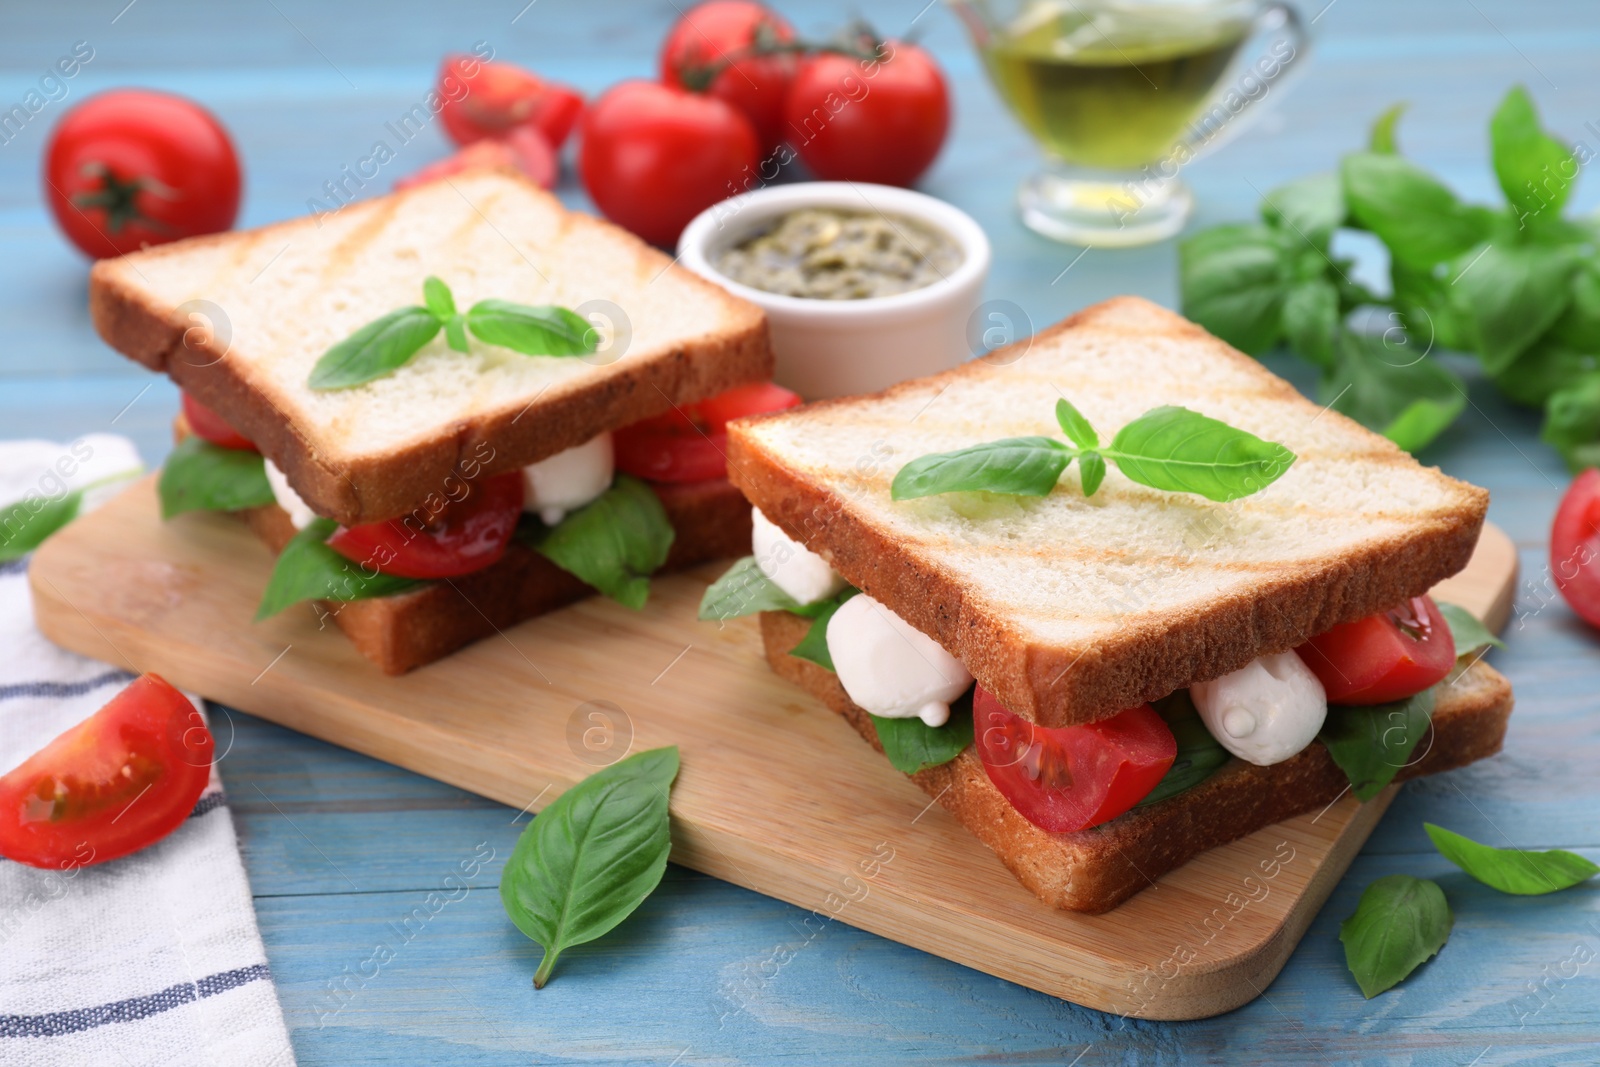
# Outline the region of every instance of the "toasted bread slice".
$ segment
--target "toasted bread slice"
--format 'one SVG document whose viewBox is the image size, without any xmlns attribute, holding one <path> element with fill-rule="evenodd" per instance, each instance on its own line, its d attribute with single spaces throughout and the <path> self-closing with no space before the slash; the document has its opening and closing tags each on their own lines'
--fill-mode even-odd
<svg viewBox="0 0 1600 1067">
<path fill-rule="evenodd" d="M 912 774 L 912 779 L 994 852 L 1024 886 L 1054 908 L 1095 913 L 1109 910 L 1200 853 L 1290 817 L 1326 807 L 1348 790 L 1348 781 L 1322 745 L 1315 742 L 1296 756 L 1270 767 L 1256 767 L 1235 758 L 1194 787 L 1165 800 L 1133 810 L 1101 826 L 1074 833 L 1051 833 L 1040 829 L 1020 815 L 991 782 L 972 746 L 951 762 Z M 1508 680 L 1480 660 L 1453 682 L 1440 686 L 1432 719 L 1432 736 L 1419 744 L 1420 757 L 1398 772 L 1397 781 L 1440 772 L 1490 756 L 1501 748 L 1513 700 Z M 831 671 L 788 654 L 805 634 L 812 621 L 784 612 L 767 612 L 760 619 L 765 652 L 772 669 L 846 718 L 868 743 L 883 751 L 869 714 L 852 702 Z"/>
<path fill-rule="evenodd" d="M 326 612 L 362 653 L 388 675 L 401 674 L 441 658 L 469 644 L 528 619 L 596 594 L 595 590 L 530 549 L 513 542 L 503 559 L 484 570 L 398 595 L 347 602 L 318 602 L 318 611 Z M 652 483 L 676 534 L 662 573 L 748 552 L 751 535 L 750 507 L 741 494 L 725 479 L 679 484 Z M 274 504 L 241 513 L 259 537 L 278 553 L 296 531 L 286 511 Z"/>
<path fill-rule="evenodd" d="M 860 398 L 827 401 L 734 423 L 730 429 L 730 476 L 757 508 L 827 560 L 847 579 L 952 651 L 1010 711 L 1051 726 L 1093 721 L 1293 647 L 1332 627 L 1391 607 L 1466 566 L 1488 506 L 1486 492 L 1421 466 L 1386 439 L 1302 398 L 1292 386 L 1198 327 L 1144 300 L 1124 296 L 1089 308 L 1031 339 L 959 368 Z M 961 493 L 893 503 L 889 491 L 894 474 L 911 458 L 1011 436 L 1060 433 L 1052 411 L 1059 396 L 1070 398 L 1108 442 L 1120 427 L 1158 404 L 1183 405 L 1289 447 L 1299 458 L 1279 480 L 1255 495 L 1225 504 L 1136 485 L 1112 467 L 1097 495 L 1084 498 L 1075 464 L 1051 494 L 1040 499 Z"/>
<path fill-rule="evenodd" d="M 184 240 L 95 264 L 90 283 L 91 316 L 102 338 L 122 353 L 169 376 L 257 443 L 314 511 L 349 525 L 389 519 L 414 510 L 469 457 L 490 474 L 532 463 L 608 431 L 741 384 L 771 378 L 772 358 L 761 309 L 673 265 L 667 257 L 614 225 L 564 209 L 557 199 L 524 179 L 486 170 L 427 184 L 318 215 L 245 231 Z M 422 282 L 430 273 L 446 280 L 462 310 L 482 298 L 581 309 L 605 301 L 607 319 L 626 318 L 626 329 L 605 331 L 610 347 L 595 357 L 528 357 L 474 340 L 470 355 L 450 351 L 442 333 L 390 376 L 348 390 L 314 391 L 306 385 L 311 369 L 325 351 L 377 317 L 422 300 Z"/>
</svg>

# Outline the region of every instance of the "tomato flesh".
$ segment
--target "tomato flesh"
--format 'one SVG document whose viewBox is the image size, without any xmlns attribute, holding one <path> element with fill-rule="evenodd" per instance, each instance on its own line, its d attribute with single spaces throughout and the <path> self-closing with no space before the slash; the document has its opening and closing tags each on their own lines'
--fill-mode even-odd
<svg viewBox="0 0 1600 1067">
<path fill-rule="evenodd" d="M 1551 568 L 1558 588 L 1575 613 L 1591 625 L 1600 627 L 1600 470 L 1590 468 L 1579 474 L 1566 492 L 1555 516 L 1551 536 Z"/>
<path fill-rule="evenodd" d="M 472 56 L 449 55 L 441 66 L 438 90 L 442 103 L 440 118 L 447 133 L 459 147 L 487 138 L 502 138 L 518 127 L 530 126 L 540 132 L 552 150 L 560 149 L 583 110 L 584 98 L 579 92 L 559 83 L 547 81 L 525 69 L 507 62 L 485 62 Z"/>
<path fill-rule="evenodd" d="M 0 854 L 31 867 L 66 869 L 112 860 L 143 848 L 168 835 L 186 819 L 208 783 L 215 741 L 191 701 L 156 674 L 139 676 L 94 715 L 65 732 L 0 780 Z"/>
<path fill-rule="evenodd" d="M 252 451 L 259 451 L 253 442 L 233 428 L 230 424 L 214 411 L 193 398 L 185 391 L 181 396 L 181 407 L 185 420 L 192 431 L 203 440 L 224 448 Z"/>
<path fill-rule="evenodd" d="M 802 402 L 799 395 L 769 382 L 737 387 L 695 404 L 680 405 L 672 410 L 621 429 L 613 434 L 616 468 L 626 473 L 656 482 L 691 482 L 726 477 L 727 424 L 736 418 L 789 408 Z"/>
<path fill-rule="evenodd" d="M 1329 704 L 1375 705 L 1404 699 L 1437 683 L 1447 675 L 1457 659 L 1454 642 L 1448 626 L 1430 596 L 1415 597 L 1390 610 L 1337 626 L 1295 650 L 1324 686 Z"/>
<path fill-rule="evenodd" d="M 1097 723 L 1049 729 L 1010 713 L 980 684 L 973 695 L 977 750 L 990 780 L 1020 814 L 1033 824 L 1049 832 L 1072 832 L 1100 825 L 1128 811 L 1156 787 L 1178 755 L 1175 737 L 1160 715 L 1149 704 L 1130 708 Z"/>
<path fill-rule="evenodd" d="M 486 568 L 502 558 L 516 527 L 524 502 L 524 484 L 521 471 L 512 471 L 469 484 L 467 496 L 434 514 L 414 514 L 390 520 L 337 529 L 327 542 L 329 546 L 353 561 L 388 575 L 425 579 L 457 577 Z"/>
</svg>

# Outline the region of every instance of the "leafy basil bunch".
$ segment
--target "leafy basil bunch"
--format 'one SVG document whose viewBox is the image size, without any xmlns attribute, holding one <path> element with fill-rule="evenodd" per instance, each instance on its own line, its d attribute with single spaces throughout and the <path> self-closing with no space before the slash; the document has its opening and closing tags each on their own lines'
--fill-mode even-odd
<svg viewBox="0 0 1600 1067">
<path fill-rule="evenodd" d="M 1260 223 L 1223 225 L 1197 233 L 1180 246 L 1180 284 L 1185 314 L 1242 350 L 1258 355 L 1282 343 L 1321 370 L 1321 399 L 1413 452 L 1443 433 L 1466 406 L 1465 386 L 1433 353 L 1441 348 L 1470 352 L 1509 400 L 1545 409 L 1544 437 L 1576 469 L 1600 462 L 1600 225 L 1561 217 L 1583 159 L 1543 129 L 1527 91 L 1515 86 L 1489 121 L 1490 160 L 1507 203 L 1495 208 L 1464 203 L 1442 182 L 1399 154 L 1394 133 L 1402 108 L 1394 106 L 1375 122 L 1367 148 L 1344 157 L 1338 172 L 1298 179 L 1265 194 Z M 1390 292 L 1378 295 L 1350 280 L 1351 260 L 1333 255 L 1331 241 L 1340 228 L 1370 232 L 1384 244 L 1390 256 Z M 1361 307 L 1388 309 L 1393 326 L 1380 336 L 1356 332 L 1346 320 Z"/>
</svg>

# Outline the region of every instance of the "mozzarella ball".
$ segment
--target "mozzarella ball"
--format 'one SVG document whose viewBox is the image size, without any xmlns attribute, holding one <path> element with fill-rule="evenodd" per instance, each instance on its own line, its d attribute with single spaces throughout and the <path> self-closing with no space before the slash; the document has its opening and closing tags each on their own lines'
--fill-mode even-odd
<svg viewBox="0 0 1600 1067">
<path fill-rule="evenodd" d="M 917 630 L 870 596 L 859 594 L 846 601 L 831 618 L 825 635 L 838 678 L 851 700 L 874 715 L 892 718 L 920 717 L 928 726 L 941 726 L 949 720 L 950 704 L 971 687 L 973 677 L 960 662 L 931 638 Z"/>
<path fill-rule="evenodd" d="M 1323 685 L 1293 651 L 1260 657 L 1245 667 L 1214 680 L 1192 686 L 1189 692 L 1205 725 L 1220 744 L 1235 756 L 1260 766 L 1270 766 L 1294 756 L 1314 740 L 1326 717 L 1327 701 Z"/>
<path fill-rule="evenodd" d="M 790 537 L 776 524 L 767 519 L 759 510 L 752 508 L 753 533 L 752 542 L 754 558 L 761 573 L 802 606 L 836 595 L 845 587 L 845 582 L 822 557 Z"/>
</svg>

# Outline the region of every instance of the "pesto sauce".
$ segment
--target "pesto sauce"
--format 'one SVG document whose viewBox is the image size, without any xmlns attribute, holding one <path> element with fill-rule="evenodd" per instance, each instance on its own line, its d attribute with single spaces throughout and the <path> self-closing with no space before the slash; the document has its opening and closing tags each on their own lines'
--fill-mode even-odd
<svg viewBox="0 0 1600 1067">
<path fill-rule="evenodd" d="M 718 270 L 738 283 L 780 295 L 827 300 L 849 300 L 888 296 L 924 288 L 949 275 L 962 262 L 962 252 L 950 236 L 914 219 L 873 213 L 816 208 L 796 210 L 778 218 L 771 226 L 721 252 L 713 261 Z"/>
</svg>

